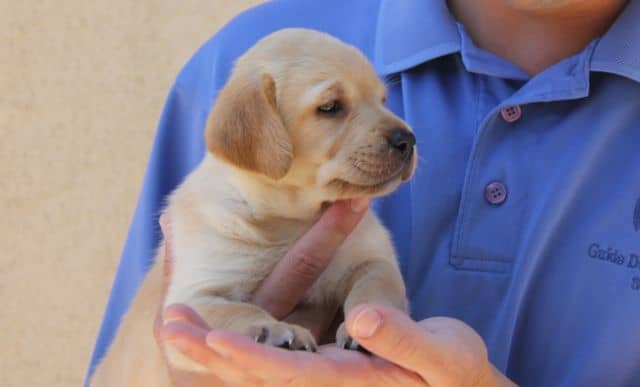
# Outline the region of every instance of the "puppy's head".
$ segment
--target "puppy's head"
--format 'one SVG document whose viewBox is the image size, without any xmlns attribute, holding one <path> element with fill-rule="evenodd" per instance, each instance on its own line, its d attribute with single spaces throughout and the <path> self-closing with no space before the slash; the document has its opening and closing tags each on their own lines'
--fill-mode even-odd
<svg viewBox="0 0 640 387">
<path fill-rule="evenodd" d="M 206 137 L 208 148 L 213 154 L 240 169 L 250 172 L 275 184 L 314 190 L 329 200 L 360 196 L 372 196 L 386 194 L 411 177 L 416 164 L 415 138 L 407 124 L 385 108 L 386 89 L 365 57 L 357 50 L 324 33 L 301 29 L 287 29 L 273 33 L 260 41 L 238 60 L 229 81 L 220 93 L 207 124 Z"/>
</svg>

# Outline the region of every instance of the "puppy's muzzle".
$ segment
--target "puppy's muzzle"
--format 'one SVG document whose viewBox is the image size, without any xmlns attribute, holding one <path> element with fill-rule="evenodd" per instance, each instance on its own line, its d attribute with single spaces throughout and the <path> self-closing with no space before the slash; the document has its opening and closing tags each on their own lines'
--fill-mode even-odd
<svg viewBox="0 0 640 387">
<path fill-rule="evenodd" d="M 406 129 L 402 128 L 393 128 L 387 136 L 387 140 L 388 144 L 393 150 L 401 160 L 406 161 L 410 160 L 413 154 L 416 141 L 414 134 Z"/>
</svg>

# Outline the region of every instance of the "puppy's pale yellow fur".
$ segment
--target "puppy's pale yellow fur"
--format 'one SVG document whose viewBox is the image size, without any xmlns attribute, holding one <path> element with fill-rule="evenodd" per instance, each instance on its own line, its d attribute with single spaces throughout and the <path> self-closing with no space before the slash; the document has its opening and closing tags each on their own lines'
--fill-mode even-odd
<svg viewBox="0 0 640 387">
<path fill-rule="evenodd" d="M 162 304 L 183 303 L 192 307 L 213 327 L 233 330 L 250 335 L 266 331 L 270 343 L 285 337 L 300 346 L 315 347 L 315 340 L 306 328 L 321 330 L 329 326 L 338 306 L 343 306 L 346 315 L 355 305 L 365 302 L 390 305 L 405 310 L 407 306 L 404 285 L 395 260 L 395 254 L 388 234 L 373 214 L 368 212 L 353 233 L 349 235 L 327 268 L 306 294 L 301 304 L 285 322 L 279 322 L 264 311 L 248 302 L 254 291 L 296 240 L 319 218 L 325 203 L 352 197 L 384 195 L 410 177 L 415 167 L 416 153 L 402 159 L 389 146 L 388 135 L 391 130 L 408 126 L 384 107 L 385 89 L 362 54 L 355 49 L 323 33 L 299 29 L 287 29 L 270 35 L 259 42 L 238 60 L 229 81 L 218 97 L 207 124 L 206 137 L 209 152 L 200 164 L 171 196 L 167 209 L 171 222 L 175 260 L 170 285 L 163 301 L 162 248 L 124 319 L 112 346 L 94 374 L 91 386 L 170 386 L 168 372 L 152 331 L 155 316 Z M 171 350 L 168 357 L 178 367 L 190 367 Z M 341 108 L 329 113 L 318 110 L 319 106 L 329 106 L 336 100 Z M 342 326 L 336 339 L 342 344 L 349 337 Z M 302 257 L 312 261 L 314 256 Z"/>
</svg>

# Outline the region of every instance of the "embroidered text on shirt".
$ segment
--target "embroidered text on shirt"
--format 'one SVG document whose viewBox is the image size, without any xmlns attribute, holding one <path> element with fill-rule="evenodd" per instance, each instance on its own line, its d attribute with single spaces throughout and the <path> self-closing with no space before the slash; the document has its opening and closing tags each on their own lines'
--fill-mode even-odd
<svg viewBox="0 0 640 387">
<path fill-rule="evenodd" d="M 604 248 L 599 244 L 594 242 L 589 245 L 587 252 L 588 257 L 596 259 L 623 267 L 636 273 L 640 274 L 640 255 L 635 253 L 622 253 L 619 249 L 610 247 Z M 640 275 L 632 277 L 631 288 L 636 291 L 640 290 Z"/>
</svg>

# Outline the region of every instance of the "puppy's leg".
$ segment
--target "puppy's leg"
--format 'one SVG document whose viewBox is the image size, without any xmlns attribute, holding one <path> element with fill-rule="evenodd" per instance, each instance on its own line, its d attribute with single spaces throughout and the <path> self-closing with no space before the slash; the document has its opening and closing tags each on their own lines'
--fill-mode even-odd
<svg viewBox="0 0 640 387">
<path fill-rule="evenodd" d="M 379 304 L 394 307 L 403 311 L 408 311 L 408 304 L 406 299 L 404 282 L 397 267 L 390 262 L 379 260 L 373 261 L 366 261 L 355 266 L 345 279 L 346 286 L 345 290 L 346 294 L 344 305 L 344 313 L 346 317 L 356 305 L 365 303 L 374 304 Z M 336 343 L 340 348 L 351 349 L 360 349 L 358 343 L 350 337 L 343 322 L 338 329 L 336 336 Z"/>
<path fill-rule="evenodd" d="M 262 309 L 252 304 L 246 303 L 231 302 L 221 298 L 216 298 L 204 303 L 197 303 L 194 308 L 212 328 L 231 330 L 251 337 L 258 342 L 278 347 L 296 350 L 316 350 L 316 343 L 309 330 L 298 325 L 278 321 Z"/>
<path fill-rule="evenodd" d="M 333 325 L 333 323 L 338 316 L 339 307 L 339 303 L 315 304 L 302 302 L 283 320 L 287 322 L 307 328 L 314 336 L 319 344 L 333 342 L 338 324 Z"/>
<path fill-rule="evenodd" d="M 297 325 L 279 321 L 257 306 L 247 303 L 232 302 L 224 298 L 212 297 L 189 303 L 190 307 L 194 309 L 212 329 L 221 329 L 233 331 L 250 337 L 258 342 L 277 347 L 294 350 L 316 351 L 317 347 L 315 339 L 309 330 Z M 194 372 L 202 372 L 207 371 L 204 367 L 195 363 L 180 353 L 176 349 L 170 348 L 165 353 L 173 367 Z"/>
</svg>

